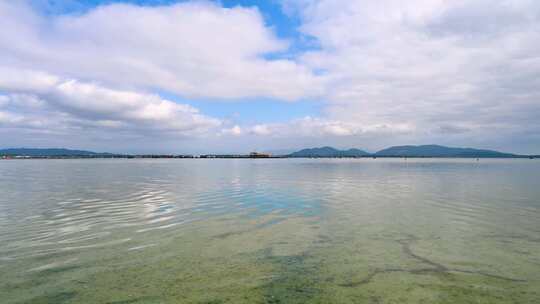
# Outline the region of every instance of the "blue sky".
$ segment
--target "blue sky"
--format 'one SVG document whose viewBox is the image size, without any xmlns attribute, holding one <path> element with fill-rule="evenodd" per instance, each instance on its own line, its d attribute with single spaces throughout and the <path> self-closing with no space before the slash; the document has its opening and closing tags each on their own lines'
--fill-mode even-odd
<svg viewBox="0 0 540 304">
<path fill-rule="evenodd" d="M 390 145 L 411 144 L 440 144 L 495 149 L 519 153 L 540 153 L 540 91 L 540 62 L 537 55 L 540 51 L 540 3 L 528 0 L 505 0 L 494 3 L 486 0 L 442 1 L 348 0 L 195 1 L 145 0 L 23 0 L 0 2 L 0 147 L 28 146 L 37 147 L 60 146 L 118 152 L 245 152 L 251 149 L 276 150 L 328 145 L 345 148 L 354 147 L 373 151 Z"/>
<path fill-rule="evenodd" d="M 246 98 L 235 100 L 228 100 L 224 102 L 217 101 L 214 99 L 184 99 L 174 94 L 163 92 L 159 92 L 160 96 L 181 103 L 188 104 L 211 116 L 233 121 L 242 124 L 264 123 L 279 122 L 286 122 L 297 117 L 310 116 L 319 116 L 321 112 L 322 102 L 315 100 L 305 100 L 292 103 L 286 103 L 282 101 L 263 98 Z"/>
</svg>

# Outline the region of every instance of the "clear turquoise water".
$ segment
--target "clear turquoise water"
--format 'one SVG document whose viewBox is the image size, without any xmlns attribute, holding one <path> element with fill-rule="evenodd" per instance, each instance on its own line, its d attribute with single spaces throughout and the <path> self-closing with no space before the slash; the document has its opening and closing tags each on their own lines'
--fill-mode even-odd
<svg viewBox="0 0 540 304">
<path fill-rule="evenodd" d="M 540 162 L 536 160 L 403 159 L 297 159 L 247 160 L 160 159 L 156 160 L 26 160 L 0 161 L 0 303 L 540 303 Z"/>
</svg>

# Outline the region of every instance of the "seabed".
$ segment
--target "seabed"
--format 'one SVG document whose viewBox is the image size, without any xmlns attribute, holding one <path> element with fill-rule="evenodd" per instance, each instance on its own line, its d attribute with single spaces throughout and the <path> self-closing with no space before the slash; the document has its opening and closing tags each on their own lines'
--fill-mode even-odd
<svg viewBox="0 0 540 304">
<path fill-rule="evenodd" d="M 514 235 L 475 235 L 454 239 L 418 232 L 407 232 L 348 222 L 333 222 L 328 218 L 298 216 L 282 218 L 278 213 L 257 218 L 224 216 L 202 222 L 187 223 L 182 231 L 161 238 L 159 245 L 152 244 L 152 239 L 138 241 L 147 245 L 132 246 L 129 240 L 97 248 L 73 260 L 63 260 L 62 254 L 34 258 L 24 272 L 16 272 L 20 265 L 3 265 L 0 290 L 10 291 L 2 297 L 6 303 L 292 303 L 540 303 L 538 264 L 530 263 L 540 261 L 540 239 L 518 238 Z M 462 249 L 467 251 L 463 258 L 458 254 Z M 121 256 L 110 252 L 123 250 Z"/>
</svg>

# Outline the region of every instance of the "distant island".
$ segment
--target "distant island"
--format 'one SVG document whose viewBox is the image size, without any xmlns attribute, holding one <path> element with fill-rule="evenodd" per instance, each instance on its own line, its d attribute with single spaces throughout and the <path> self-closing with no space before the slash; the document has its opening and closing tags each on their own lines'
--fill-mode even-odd
<svg viewBox="0 0 540 304">
<path fill-rule="evenodd" d="M 490 150 L 469 148 L 459 148 L 436 145 L 425 145 L 415 146 L 410 145 L 406 146 L 396 146 L 381 150 L 374 154 L 382 157 L 386 156 L 403 157 L 452 157 L 493 158 L 503 158 L 522 157 L 524 156 L 513 154 Z"/>
<path fill-rule="evenodd" d="M 374 153 L 369 153 L 365 151 L 357 149 L 340 150 L 330 147 L 313 148 L 300 150 L 289 155 L 291 157 L 438 157 L 461 158 L 525 158 L 531 156 L 513 154 L 490 150 L 469 148 L 463 148 L 449 147 L 438 145 L 421 145 L 417 146 L 411 145 L 393 146 Z"/>
<path fill-rule="evenodd" d="M 10 149 L 4 149 L 0 150 L 0 155 L 7 156 L 17 156 L 40 157 L 65 156 L 65 157 L 74 156 L 111 156 L 114 154 L 108 153 L 100 153 L 88 151 L 80 150 L 73 150 L 61 148 L 46 148 L 42 149 L 38 148 L 12 148 Z"/>
<path fill-rule="evenodd" d="M 0 149 L 0 159 L 9 159 L 13 158 L 22 159 L 59 159 L 82 158 L 189 158 L 194 156 L 188 155 L 169 155 L 155 154 L 141 155 L 119 154 L 104 152 L 97 152 L 82 150 L 76 150 L 61 148 L 11 148 L 7 149 Z"/>
<path fill-rule="evenodd" d="M 540 155 L 521 155 L 490 150 L 469 148 L 449 147 L 438 145 L 406 145 L 404 146 L 394 146 L 372 153 L 359 149 L 354 148 L 342 150 L 327 146 L 323 147 L 303 149 L 286 155 L 275 156 L 265 153 L 252 152 L 248 154 L 216 154 L 194 155 L 156 154 L 144 154 L 140 155 L 126 154 L 118 154 L 103 152 L 96 152 L 81 150 L 74 150 L 62 148 L 20 148 L 0 149 L 0 159 L 24 158 L 51 159 L 88 158 L 358 158 L 369 157 L 373 158 L 380 157 L 407 157 L 456 158 L 540 158 Z"/>
</svg>

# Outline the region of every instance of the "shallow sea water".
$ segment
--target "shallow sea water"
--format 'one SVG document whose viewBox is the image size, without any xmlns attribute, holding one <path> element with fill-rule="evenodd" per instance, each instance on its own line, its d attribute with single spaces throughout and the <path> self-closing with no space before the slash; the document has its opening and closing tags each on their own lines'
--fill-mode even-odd
<svg viewBox="0 0 540 304">
<path fill-rule="evenodd" d="M 540 303 L 540 160 L 410 159 L 379 159 L 265 159 L 207 160 L 202 159 L 112 160 L 26 160 L 0 161 L 0 303 L 366 303 Z"/>
</svg>

